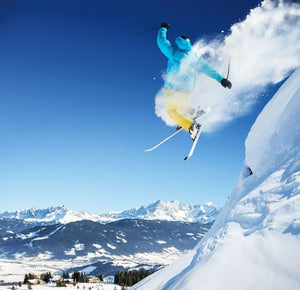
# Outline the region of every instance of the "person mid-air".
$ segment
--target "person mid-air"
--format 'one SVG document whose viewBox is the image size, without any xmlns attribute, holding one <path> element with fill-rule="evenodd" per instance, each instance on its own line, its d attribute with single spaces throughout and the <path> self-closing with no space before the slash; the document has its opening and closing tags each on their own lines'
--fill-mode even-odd
<svg viewBox="0 0 300 290">
<path fill-rule="evenodd" d="M 157 36 L 157 44 L 161 51 L 168 59 L 167 72 L 163 92 L 167 102 L 167 112 L 171 119 L 182 128 L 190 133 L 191 137 L 194 141 L 201 126 L 193 119 L 192 112 L 196 110 L 189 105 L 188 98 L 192 93 L 194 88 L 196 77 L 196 72 L 202 73 L 209 77 L 214 79 L 224 87 L 230 89 L 232 85 L 230 81 L 222 76 L 201 57 L 196 59 L 194 58 L 187 58 L 192 48 L 192 45 L 188 37 L 182 36 L 177 37 L 174 44 L 171 44 L 167 37 L 167 32 L 171 24 L 165 23 L 162 23 Z M 185 58 L 184 69 L 181 69 L 181 64 Z"/>
</svg>

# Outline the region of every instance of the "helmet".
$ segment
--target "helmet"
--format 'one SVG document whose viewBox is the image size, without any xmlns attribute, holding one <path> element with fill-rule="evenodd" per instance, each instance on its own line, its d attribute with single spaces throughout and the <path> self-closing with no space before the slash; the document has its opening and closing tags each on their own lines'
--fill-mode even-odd
<svg viewBox="0 0 300 290">
<path fill-rule="evenodd" d="M 185 36 L 180 36 L 181 38 L 186 40 L 190 42 L 191 42 L 189 38 Z"/>
<path fill-rule="evenodd" d="M 180 50 L 184 50 L 188 51 L 191 50 L 192 46 L 192 45 L 190 41 L 187 37 L 182 36 L 178 36 L 175 40 L 175 44 Z"/>
</svg>

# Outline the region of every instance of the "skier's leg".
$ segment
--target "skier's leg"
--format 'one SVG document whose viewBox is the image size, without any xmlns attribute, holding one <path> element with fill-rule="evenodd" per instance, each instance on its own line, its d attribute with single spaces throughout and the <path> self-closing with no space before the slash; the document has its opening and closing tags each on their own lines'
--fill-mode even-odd
<svg viewBox="0 0 300 290">
<path fill-rule="evenodd" d="M 179 109 L 179 105 L 185 112 L 188 102 L 187 103 L 188 94 L 186 93 L 180 92 L 173 90 L 167 88 L 166 90 L 165 88 L 164 94 L 167 99 L 167 112 L 171 119 L 175 121 L 176 123 L 187 131 L 189 131 L 190 126 L 193 122 L 193 120 L 183 114 L 181 110 Z"/>
<path fill-rule="evenodd" d="M 189 131 L 189 129 L 191 125 L 193 122 L 193 120 L 187 117 L 181 113 L 178 109 L 178 108 L 177 104 L 172 103 L 168 103 L 167 106 L 167 112 L 171 119 L 175 121 L 180 127 L 184 128 L 184 130 Z"/>
</svg>

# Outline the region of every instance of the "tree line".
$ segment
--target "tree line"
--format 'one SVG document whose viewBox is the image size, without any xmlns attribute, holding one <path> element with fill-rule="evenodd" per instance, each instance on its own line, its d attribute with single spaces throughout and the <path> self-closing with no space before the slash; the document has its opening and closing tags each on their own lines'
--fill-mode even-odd
<svg viewBox="0 0 300 290">
<path fill-rule="evenodd" d="M 51 272 L 47 272 L 45 273 L 44 273 L 39 276 L 36 275 L 31 273 L 25 274 L 24 280 L 24 284 L 27 284 L 28 282 L 28 280 L 37 279 L 39 279 L 45 282 L 46 283 L 48 283 L 53 276 L 52 276 Z"/>
<path fill-rule="evenodd" d="M 73 279 L 74 282 L 79 283 L 77 282 L 83 283 L 87 283 L 88 281 L 88 277 L 86 273 L 78 271 L 75 271 L 70 278 L 70 274 L 68 273 L 63 272 L 62 276 L 63 280 L 66 279 Z M 103 281 L 103 274 L 99 274 L 97 277 L 101 280 L 99 281 Z"/>
<path fill-rule="evenodd" d="M 139 269 L 141 270 L 125 271 L 121 271 L 117 272 L 114 276 L 114 283 L 123 286 L 132 286 L 153 273 L 155 271 L 151 270 Z M 88 283 L 89 281 L 87 274 L 83 272 L 78 271 L 74 271 L 71 276 L 69 273 L 63 272 L 61 276 L 61 280 L 57 281 L 60 287 L 65 285 L 64 279 L 72 279 L 74 283 Z M 25 274 L 24 280 L 24 284 L 28 284 L 28 280 L 39 279 L 45 282 L 45 283 L 49 283 L 50 279 L 53 278 L 51 272 L 47 272 L 38 276 L 31 273 Z M 103 282 L 103 274 L 96 276 Z"/>
<path fill-rule="evenodd" d="M 88 277 L 86 273 L 78 271 L 76 271 L 71 275 L 71 277 L 69 273 L 63 272 L 61 276 L 63 282 L 66 279 L 73 279 L 74 282 L 79 283 L 77 282 L 87 283 L 88 281 Z M 26 284 L 28 283 L 28 280 L 39 279 L 47 283 L 50 281 L 50 278 L 53 278 L 51 272 L 48 272 L 44 273 L 39 276 L 31 273 L 25 274 L 24 281 L 23 283 Z M 100 280 L 101 281 L 103 281 L 103 274 L 101 274 L 97 276 Z"/>
<path fill-rule="evenodd" d="M 146 277 L 150 275 L 155 271 L 151 270 L 139 269 L 141 270 L 125 271 L 126 272 L 121 271 L 114 275 L 114 283 L 119 285 L 122 286 L 132 286 L 140 281 Z"/>
</svg>

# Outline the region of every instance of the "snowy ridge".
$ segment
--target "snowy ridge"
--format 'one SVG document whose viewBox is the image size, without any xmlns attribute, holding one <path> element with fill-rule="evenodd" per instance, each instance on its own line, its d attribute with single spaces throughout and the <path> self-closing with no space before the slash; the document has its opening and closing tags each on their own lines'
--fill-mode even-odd
<svg viewBox="0 0 300 290">
<path fill-rule="evenodd" d="M 104 223 L 107 223 L 123 219 L 135 219 L 158 220 L 172 221 L 195 222 L 200 222 L 205 223 L 214 221 L 219 213 L 220 209 L 212 203 L 206 203 L 203 205 L 194 205 L 186 203 L 179 203 L 178 201 L 166 202 L 160 200 L 148 206 L 142 206 L 120 212 L 113 212 L 106 214 L 91 214 L 84 211 L 76 212 L 69 209 L 65 206 L 59 207 L 53 207 L 45 209 L 34 209 L 36 208 L 21 210 L 14 212 L 4 211 L 6 212 L 0 212 L 0 218 L 5 218 L 23 220 L 27 222 L 34 222 L 42 224 L 52 224 L 59 223 L 64 224 L 83 220 L 87 220 Z"/>
<path fill-rule="evenodd" d="M 195 205 L 187 203 L 180 203 L 177 201 L 167 201 L 165 202 L 160 200 L 147 206 L 137 207 L 133 209 L 117 213 L 112 212 L 106 215 L 102 215 L 102 219 L 106 218 L 111 221 L 115 220 L 126 219 L 135 219 L 158 220 L 174 221 L 195 222 L 211 222 L 215 220 L 220 210 L 217 206 L 210 202 L 206 203 L 203 205 Z"/>
<path fill-rule="evenodd" d="M 29 209 L 25 209 L 14 211 L 16 212 L 4 211 L 0 212 L 0 218 L 4 218 L 13 219 L 23 220 L 26 222 L 32 222 L 44 224 L 50 224 L 59 223 L 63 224 L 83 220 L 100 221 L 98 215 L 88 213 L 83 211 L 77 212 L 70 210 L 65 206 L 59 207 L 52 207 L 45 209 L 34 209 L 36 208 Z"/>
<path fill-rule="evenodd" d="M 248 135 L 245 143 L 246 147 L 245 167 L 228 201 L 209 232 L 199 243 L 194 250 L 169 266 L 147 278 L 131 289 L 199 289 L 200 285 L 204 289 L 300 289 L 300 131 L 300 69 L 298 69 L 282 86 L 260 114 Z M 252 176 L 246 169 L 248 165 L 253 171 Z"/>
</svg>

